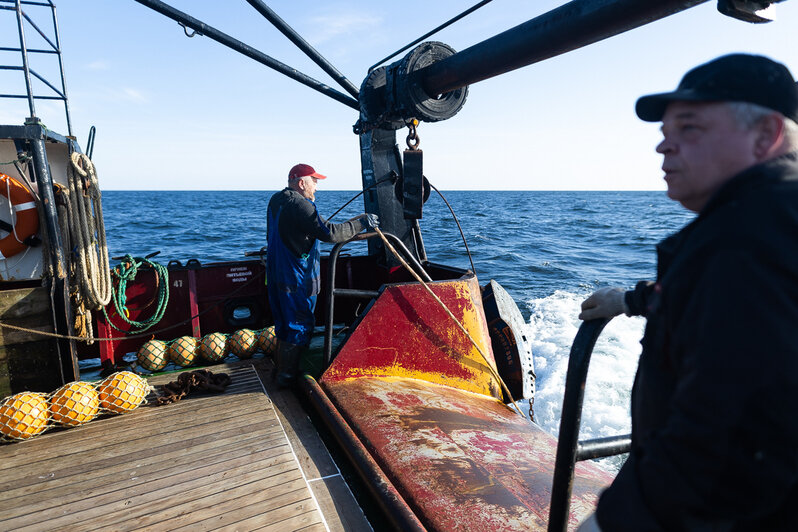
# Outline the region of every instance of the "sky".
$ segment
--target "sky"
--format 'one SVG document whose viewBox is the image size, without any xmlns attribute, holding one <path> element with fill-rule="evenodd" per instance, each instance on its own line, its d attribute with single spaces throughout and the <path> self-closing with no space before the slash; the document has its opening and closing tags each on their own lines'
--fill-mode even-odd
<svg viewBox="0 0 798 532">
<path fill-rule="evenodd" d="M 320 190 L 358 190 L 361 186 L 358 140 L 352 131 L 357 112 L 205 37 L 187 38 L 177 23 L 132 0 L 56 0 L 74 135 L 85 150 L 89 127 L 97 126 L 94 159 L 103 190 L 277 190 L 284 186 L 289 167 L 303 161 L 328 176 Z M 776 4 L 777 21 L 763 25 L 748 24 L 720 15 L 713 0 L 687 11 L 590 46 L 471 86 L 464 108 L 450 120 L 419 125 L 425 175 L 441 190 L 664 190 L 659 156 L 653 151 L 660 138 L 659 125 L 641 122 L 634 114 L 634 103 L 640 95 L 674 89 L 686 70 L 728 52 L 760 53 L 783 62 L 798 76 L 798 1 Z M 266 3 L 359 87 L 371 65 L 477 1 L 274 0 Z M 243 0 L 168 0 L 170 4 L 326 84 L 338 86 Z M 432 38 L 461 50 L 566 3 L 562 1 L 496 0 Z M 37 100 L 37 114 L 52 130 L 67 133 L 60 102 Z M 0 123 L 20 125 L 28 114 L 25 100 L 0 100 Z M 53 56 L 35 55 L 30 67 L 45 75 L 58 71 Z M 0 46 L 14 46 L 13 16 L 2 15 Z M 25 89 L 19 73 L 2 72 L 2 86 Z M 32 6 L 25 8 L 41 28 L 50 28 L 46 12 Z M 2 53 L 3 64 L 19 64 L 18 54 Z M 29 27 L 25 33 L 31 48 L 40 43 Z M 403 150 L 406 129 L 396 134 Z"/>
</svg>

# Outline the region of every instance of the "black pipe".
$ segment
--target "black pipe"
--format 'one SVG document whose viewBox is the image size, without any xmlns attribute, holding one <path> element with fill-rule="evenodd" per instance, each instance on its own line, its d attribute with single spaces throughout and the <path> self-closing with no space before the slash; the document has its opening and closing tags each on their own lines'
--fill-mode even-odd
<svg viewBox="0 0 798 532">
<path fill-rule="evenodd" d="M 315 380 L 306 374 L 300 381 L 301 388 L 315 408 L 355 468 L 359 475 L 376 499 L 386 517 L 394 529 L 400 531 L 415 531 L 422 532 L 426 529 L 368 451 L 364 446 Z"/>
<path fill-rule="evenodd" d="M 623 435 L 602 438 L 598 438 L 579 442 L 577 448 L 576 461 L 580 461 L 606 457 L 630 452 L 631 448 L 631 435 Z"/>
<path fill-rule="evenodd" d="M 371 299 L 375 298 L 379 295 L 379 291 L 364 290 L 350 289 L 335 289 L 335 295 L 340 296 L 358 298 Z"/>
<path fill-rule="evenodd" d="M 283 63 L 232 37 L 186 14 L 159 0 L 136 0 L 137 2 L 158 12 L 165 16 L 174 20 L 236 51 L 301 83 L 354 109 L 359 111 L 359 105 L 358 101 Z"/>
<path fill-rule="evenodd" d="M 577 333 L 570 352 L 563 403 L 554 472 L 549 517 L 548 532 L 565 532 L 567 527 L 574 471 L 577 455 L 578 437 L 580 428 L 586 376 L 593 348 L 601 332 L 610 320 L 603 318 L 583 322 Z"/>
<path fill-rule="evenodd" d="M 708 0 L 574 0 L 568 3 L 418 71 L 414 75 L 420 82 L 426 93 L 432 97 L 547 59 L 635 28 L 703 3 Z"/>
<path fill-rule="evenodd" d="M 292 28 L 261 0 L 247 0 L 256 10 L 270 22 L 340 85 L 356 99 L 359 95 L 359 89 L 341 73 L 325 58 L 306 41 Z"/>
<path fill-rule="evenodd" d="M 72 311 L 69 296 L 68 272 L 57 215 L 52 176 L 51 177 L 45 146 L 45 131 L 38 119 L 32 116 L 25 123 L 30 126 L 38 126 L 38 135 L 30 140 L 33 164 L 38 182 L 42 208 L 44 213 L 45 229 L 49 246 L 48 251 L 53 271 L 50 289 L 50 293 L 54 332 L 63 335 L 71 335 Z M 79 379 L 79 369 L 73 340 L 57 339 L 56 343 L 60 364 L 61 378 L 63 383 Z"/>
</svg>

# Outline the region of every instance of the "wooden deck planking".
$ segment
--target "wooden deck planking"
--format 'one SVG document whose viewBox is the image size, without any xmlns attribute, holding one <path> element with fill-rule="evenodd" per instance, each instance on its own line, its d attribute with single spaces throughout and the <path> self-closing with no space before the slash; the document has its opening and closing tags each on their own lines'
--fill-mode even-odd
<svg viewBox="0 0 798 532">
<path fill-rule="evenodd" d="M 188 439 L 169 446 L 170 451 L 166 451 L 162 448 L 152 448 L 143 450 L 137 453 L 129 453 L 91 462 L 85 462 L 59 469 L 51 469 L 46 475 L 46 480 L 31 474 L 25 478 L 4 483 L 0 489 L 7 498 L 25 496 L 35 493 L 42 493 L 44 489 L 50 489 L 72 485 L 76 482 L 102 482 L 104 478 L 114 479 L 128 472 L 128 462 L 137 459 L 137 473 L 146 473 L 157 469 L 162 463 L 167 462 L 172 465 L 190 465 L 194 463 L 196 453 L 214 453 L 234 446 L 239 447 L 261 441 L 265 442 L 283 438 L 278 426 L 266 429 L 254 430 L 245 426 L 224 433 L 219 439 L 210 441 L 205 437 Z M 186 454 L 183 447 L 193 449 L 193 454 Z M 74 476 L 82 472 L 80 479 Z M 89 466 L 92 470 L 86 471 Z"/>
<path fill-rule="evenodd" d="M 295 398 L 289 392 L 280 392 L 279 407 L 275 409 L 252 365 L 236 367 L 222 366 L 217 370 L 230 373 L 234 381 L 224 395 L 189 397 L 178 403 L 161 407 L 143 407 L 131 413 L 97 420 L 82 427 L 52 431 L 27 442 L 0 446 L 0 489 L 5 493 L 0 503 L 0 529 L 39 530 L 130 530 L 144 528 L 151 530 L 170 530 L 182 527 L 194 530 L 231 529 L 328 530 L 316 498 L 322 502 L 333 524 L 330 530 L 345 530 L 344 522 L 356 523 L 355 529 L 370 529 L 347 488 L 326 489 L 326 482 L 316 482 L 311 492 L 306 479 L 318 479 L 321 472 L 341 476 Z M 151 379 L 152 385 L 172 381 L 176 375 L 162 375 Z"/>
</svg>

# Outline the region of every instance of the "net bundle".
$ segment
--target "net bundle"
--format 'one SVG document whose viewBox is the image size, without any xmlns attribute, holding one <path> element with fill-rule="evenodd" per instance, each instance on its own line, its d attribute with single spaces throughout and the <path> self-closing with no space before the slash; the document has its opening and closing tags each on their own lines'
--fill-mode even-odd
<svg viewBox="0 0 798 532">
<path fill-rule="evenodd" d="M 88 423 L 102 414 L 120 414 L 132 411 L 144 403 L 150 388 L 144 379 L 128 370 L 114 373 L 101 381 L 95 383 L 80 381 L 70 382 L 49 394 L 34 392 L 23 392 L 4 398 L 0 403 L 0 441 L 25 441 L 54 427 L 75 427 Z"/>
</svg>

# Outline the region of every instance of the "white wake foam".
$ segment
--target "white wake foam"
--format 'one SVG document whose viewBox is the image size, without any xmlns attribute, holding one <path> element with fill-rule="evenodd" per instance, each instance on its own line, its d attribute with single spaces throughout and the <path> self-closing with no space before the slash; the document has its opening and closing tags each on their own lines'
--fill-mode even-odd
<svg viewBox="0 0 798 532">
<path fill-rule="evenodd" d="M 631 429 L 630 410 L 630 395 L 641 347 L 639 343 L 645 323 L 645 319 L 620 316 L 612 320 L 602 333 L 594 349 L 586 384 L 580 439 L 604 437 L 629 433 Z M 536 422 L 551 434 L 558 435 L 569 352 L 581 321 L 577 318 L 581 302 L 587 295 L 557 291 L 548 297 L 527 301 L 531 314 L 527 332 L 531 339 L 537 380 L 534 407 Z M 621 460 L 610 460 L 608 465 L 614 469 L 620 466 Z"/>
</svg>

